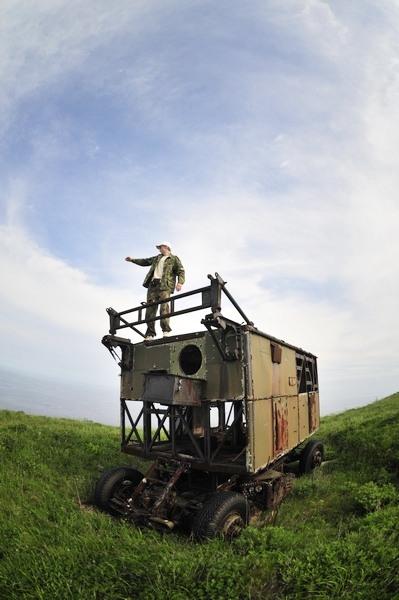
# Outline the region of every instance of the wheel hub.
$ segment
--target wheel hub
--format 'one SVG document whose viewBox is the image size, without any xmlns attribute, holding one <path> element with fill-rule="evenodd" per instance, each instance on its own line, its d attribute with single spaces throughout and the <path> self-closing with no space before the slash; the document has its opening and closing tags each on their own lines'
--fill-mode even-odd
<svg viewBox="0 0 399 600">
<path fill-rule="evenodd" d="M 244 522 L 241 516 L 237 513 L 233 513 L 226 518 L 223 525 L 221 532 L 222 536 L 227 539 L 231 539 L 239 535 L 244 526 Z"/>
<path fill-rule="evenodd" d="M 312 467 L 318 467 L 321 465 L 322 461 L 322 454 L 321 450 L 316 450 L 313 456 L 312 465 Z"/>
</svg>

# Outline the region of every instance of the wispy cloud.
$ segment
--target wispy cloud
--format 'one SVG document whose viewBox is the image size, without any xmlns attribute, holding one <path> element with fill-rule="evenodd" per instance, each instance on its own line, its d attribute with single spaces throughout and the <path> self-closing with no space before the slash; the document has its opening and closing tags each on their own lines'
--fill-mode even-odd
<svg viewBox="0 0 399 600">
<path fill-rule="evenodd" d="M 207 272 L 219 271 L 259 327 L 319 354 L 325 412 L 387 393 L 397 387 L 398 318 L 395 300 L 399 296 L 398 190 L 399 84 L 398 9 L 390 2 L 354 4 L 302 0 L 255 2 L 245 6 L 238 2 L 157 2 L 82 3 L 57 0 L 32 8 L 26 3 L 5 3 L 2 7 L 0 121 L 5 159 L 1 166 L 4 225 L 0 231 L 2 271 L 3 330 L 8 336 L 16 309 L 23 319 L 15 329 L 8 361 L 14 364 L 22 354 L 33 368 L 41 368 L 38 356 L 32 357 L 38 335 L 47 363 L 61 374 L 65 368 L 83 378 L 91 361 L 105 381 L 112 369 L 97 342 L 106 329 L 104 306 L 127 307 L 143 299 L 143 270 L 122 262 L 125 254 L 151 256 L 156 238 L 170 238 L 187 267 L 187 288 L 203 284 Z M 186 317 L 184 327 L 198 328 L 198 320 Z"/>
</svg>

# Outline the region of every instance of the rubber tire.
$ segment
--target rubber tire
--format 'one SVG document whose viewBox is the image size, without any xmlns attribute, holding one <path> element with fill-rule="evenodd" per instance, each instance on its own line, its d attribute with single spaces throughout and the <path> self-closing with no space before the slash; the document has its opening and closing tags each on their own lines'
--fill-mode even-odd
<svg viewBox="0 0 399 600">
<path fill-rule="evenodd" d="M 242 494 L 228 491 L 216 493 L 209 498 L 195 516 L 193 521 L 192 532 L 195 539 L 202 540 L 214 538 L 222 535 L 223 524 L 229 516 L 237 512 L 243 520 L 244 526 L 248 524 L 249 520 L 249 505 L 247 500 Z"/>
<path fill-rule="evenodd" d="M 299 470 L 300 474 L 308 474 L 312 472 L 318 465 L 314 465 L 314 456 L 316 452 L 321 452 L 321 461 L 324 457 L 324 447 L 322 442 L 317 440 L 310 440 L 305 447 L 301 453 L 299 461 Z"/>
<path fill-rule="evenodd" d="M 117 514 L 110 505 L 110 500 L 120 484 L 124 481 L 130 481 L 135 488 L 140 482 L 144 476 L 141 472 L 131 467 L 125 466 L 121 466 L 105 471 L 97 482 L 95 487 L 94 498 L 95 503 L 99 508 L 112 514 Z"/>
</svg>

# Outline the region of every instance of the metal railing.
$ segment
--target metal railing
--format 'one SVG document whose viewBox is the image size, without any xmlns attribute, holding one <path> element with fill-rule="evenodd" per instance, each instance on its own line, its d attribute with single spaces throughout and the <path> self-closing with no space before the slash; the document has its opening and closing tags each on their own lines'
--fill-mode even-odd
<svg viewBox="0 0 399 600">
<path fill-rule="evenodd" d="M 226 283 L 217 272 L 214 277 L 209 274 L 210 285 L 176 295 L 167 299 L 155 301 L 150 303 L 142 302 L 139 306 L 119 312 L 110 307 L 106 309 L 110 320 L 110 324 L 109 333 L 113 335 L 121 329 L 130 328 L 144 338 L 144 334 L 136 326 L 149 322 L 153 322 L 165 317 L 173 317 L 209 308 L 211 309 L 216 328 L 220 325 L 221 312 L 221 296 L 223 292 L 243 318 L 248 325 L 253 325 L 237 303 L 225 287 Z M 170 309 L 167 315 L 159 315 L 149 318 L 145 317 L 146 308 L 160 305 L 166 303 L 170 303 Z M 176 305 L 179 301 L 197 295 L 201 295 L 201 302 L 187 308 L 181 309 L 176 309 Z M 129 316 L 136 317 L 129 320 Z"/>
</svg>

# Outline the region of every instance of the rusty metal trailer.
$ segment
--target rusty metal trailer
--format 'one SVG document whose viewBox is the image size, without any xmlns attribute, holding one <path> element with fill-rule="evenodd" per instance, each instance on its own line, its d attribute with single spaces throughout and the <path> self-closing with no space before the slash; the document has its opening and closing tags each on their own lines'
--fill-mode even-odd
<svg viewBox="0 0 399 600">
<path fill-rule="evenodd" d="M 143 313 L 147 303 L 120 313 L 109 307 L 110 332 L 102 341 L 119 363 L 121 370 L 120 406 L 121 412 L 121 448 L 124 453 L 155 460 L 146 475 L 129 467 L 118 467 L 103 474 L 96 487 L 96 502 L 102 508 L 137 522 L 170 529 L 182 525 L 200 539 L 220 534 L 231 538 L 252 518 L 264 513 L 271 515 L 291 488 L 293 476 L 286 465 L 299 460 L 298 472 L 307 473 L 320 464 L 323 458 L 323 444 L 309 437 L 319 428 L 319 394 L 316 356 L 257 329 L 230 294 L 222 278 L 216 273 L 207 286 L 172 297 L 170 301 L 170 317 L 207 308 L 212 311 L 202 319 L 203 331 L 136 343 L 115 334 L 123 329 L 129 329 L 142 336 L 139 326 L 145 323 Z M 226 318 L 221 313 L 222 295 L 227 297 L 243 319 L 242 324 Z M 201 301 L 188 308 L 179 309 L 180 299 L 199 296 Z"/>
</svg>

